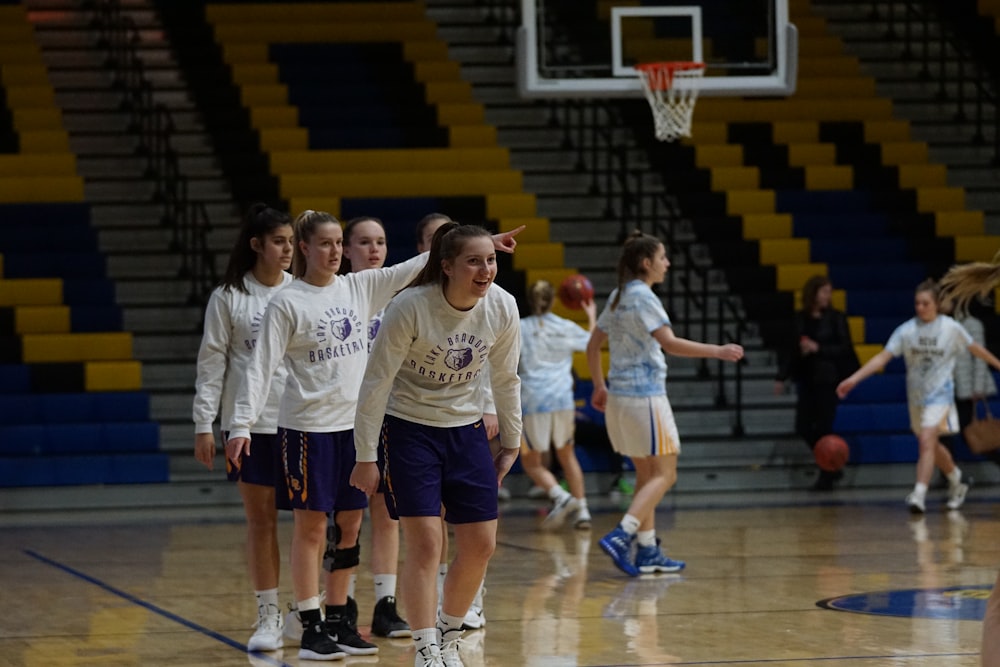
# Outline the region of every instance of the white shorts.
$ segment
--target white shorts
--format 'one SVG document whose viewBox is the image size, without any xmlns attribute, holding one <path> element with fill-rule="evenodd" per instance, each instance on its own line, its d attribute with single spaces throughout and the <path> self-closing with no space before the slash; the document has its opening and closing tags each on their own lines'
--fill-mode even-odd
<svg viewBox="0 0 1000 667">
<path fill-rule="evenodd" d="M 909 406 L 911 430 L 916 434 L 926 428 L 936 428 L 940 435 L 959 433 L 959 422 L 957 410 L 954 404 L 937 404 L 925 406 Z"/>
<path fill-rule="evenodd" d="M 615 451 L 625 456 L 640 457 L 678 455 L 681 449 L 677 427 L 668 398 L 664 395 L 649 397 L 632 397 L 609 394 L 605 413 L 608 436 Z"/>
<path fill-rule="evenodd" d="M 531 451 L 542 453 L 549 451 L 550 445 L 554 444 L 556 449 L 560 449 L 574 439 L 575 423 L 575 410 L 563 410 L 554 412 L 539 413 L 524 415 L 522 419 L 523 429 L 522 428 L 523 441 Z"/>
</svg>

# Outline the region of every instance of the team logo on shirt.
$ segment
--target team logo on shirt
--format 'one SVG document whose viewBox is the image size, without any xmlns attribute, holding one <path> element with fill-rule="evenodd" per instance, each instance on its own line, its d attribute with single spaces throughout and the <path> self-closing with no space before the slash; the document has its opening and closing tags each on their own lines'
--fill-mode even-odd
<svg viewBox="0 0 1000 667">
<path fill-rule="evenodd" d="M 251 338 L 244 339 L 244 344 L 248 351 L 252 351 L 256 347 L 256 343 L 260 333 L 264 311 L 262 310 L 255 313 L 251 320 L 250 328 Z"/>
<path fill-rule="evenodd" d="M 370 341 L 374 340 L 380 328 L 381 320 L 377 319 L 372 319 L 368 325 L 368 340 Z"/>
<path fill-rule="evenodd" d="M 309 361 L 325 361 L 341 357 L 349 356 L 360 352 L 367 353 L 367 343 L 356 333 L 366 331 L 354 308 L 344 307 L 332 307 L 323 312 L 325 317 L 319 320 L 315 335 L 320 348 L 309 351 Z"/>
<path fill-rule="evenodd" d="M 443 383 L 469 381 L 479 376 L 490 347 L 488 343 L 480 337 L 473 334 L 461 333 L 447 337 L 443 344 L 436 345 L 419 359 L 409 359 L 409 366 L 419 374 Z M 473 367 L 478 357 L 478 365 Z"/>
</svg>

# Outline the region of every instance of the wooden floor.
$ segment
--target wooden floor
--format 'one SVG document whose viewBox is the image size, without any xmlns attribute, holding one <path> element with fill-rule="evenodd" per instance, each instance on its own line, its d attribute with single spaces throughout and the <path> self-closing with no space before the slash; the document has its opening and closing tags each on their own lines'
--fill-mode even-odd
<svg viewBox="0 0 1000 667">
<path fill-rule="evenodd" d="M 870 493 L 839 491 L 832 494 L 796 493 L 715 496 L 690 494 L 668 498 L 659 512 L 660 533 L 671 555 L 689 562 L 683 575 L 630 579 L 615 569 L 595 541 L 619 519 L 621 499 L 591 498 L 596 520 L 592 532 L 539 533 L 541 503 L 522 499 L 504 505 L 498 546 L 487 577 L 486 629 L 469 633 L 463 651 L 467 666 L 741 665 L 887 667 L 978 667 L 982 604 L 1000 564 L 1000 488 L 975 489 L 962 512 L 945 513 L 935 490 L 925 518 L 912 519 L 901 502 L 906 490 Z M 233 518 L 121 514 L 39 521 L 0 516 L 0 665 L 36 666 L 319 665 L 297 659 L 297 646 L 272 654 L 247 655 L 245 648 L 255 612 L 244 567 L 242 524 Z M 330 664 L 413 665 L 409 640 L 379 640 L 380 655 Z M 367 633 L 371 610 L 371 578 L 363 565 L 358 585 L 362 630 Z M 290 600 L 287 564 L 282 574 L 282 602 Z M 286 545 L 291 522 L 283 521 L 280 528 Z"/>
</svg>

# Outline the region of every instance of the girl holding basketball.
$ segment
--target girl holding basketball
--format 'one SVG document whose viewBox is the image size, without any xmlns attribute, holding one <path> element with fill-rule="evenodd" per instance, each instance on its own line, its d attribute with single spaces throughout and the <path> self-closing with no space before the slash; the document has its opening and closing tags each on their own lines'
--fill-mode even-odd
<svg viewBox="0 0 1000 667">
<path fill-rule="evenodd" d="M 911 427 L 918 439 L 919 451 L 914 489 L 905 499 L 912 513 L 924 513 L 927 490 L 936 464 L 948 480 L 949 486 L 947 508 L 954 510 L 962 506 L 969 487 L 962 482 L 962 472 L 955 464 L 949 451 L 939 440 L 940 435 L 958 432 L 958 418 L 954 400 L 953 370 L 957 356 L 966 350 L 1000 371 L 1000 360 L 973 339 L 967 331 L 952 318 L 939 312 L 939 287 L 932 279 L 917 285 L 914 303 L 916 316 L 895 329 L 884 348 L 854 373 L 838 385 L 837 394 L 842 399 L 861 381 L 882 369 L 892 358 L 902 355 L 906 363 L 907 391 Z"/>
<path fill-rule="evenodd" d="M 206 310 L 203 336 L 198 356 L 193 415 L 195 426 L 194 457 L 209 469 L 213 469 L 216 450 L 213 424 L 221 409 L 222 438 L 232 429 L 233 408 L 237 393 L 256 346 L 261 318 L 270 299 L 293 280 L 287 270 L 292 262 L 293 232 L 289 216 L 257 202 L 248 209 L 230 257 L 221 285 L 212 292 Z M 252 651 L 270 651 L 282 648 L 282 620 L 278 602 L 279 556 L 276 503 L 287 508 L 287 493 L 276 494 L 276 487 L 283 487 L 277 430 L 278 406 L 285 382 L 284 368 L 278 368 L 265 394 L 263 411 L 251 426 L 253 454 L 245 456 L 238 466 L 227 460 L 227 477 L 238 484 L 247 523 L 246 555 L 258 611 L 256 629 L 246 647 Z"/>
<path fill-rule="evenodd" d="M 671 322 L 652 286 L 662 282 L 670 265 L 663 243 L 653 236 L 635 232 L 625 242 L 618 264 L 618 285 L 598 319 L 587 346 L 587 358 L 594 385 L 592 405 L 605 414 L 609 438 L 615 451 L 631 458 L 636 470 L 636 489 L 632 502 L 616 528 L 600 539 L 599 544 L 620 569 L 631 576 L 647 573 L 681 571 L 686 563 L 667 557 L 662 551 L 655 530 L 655 509 L 665 494 L 675 484 L 680 443 L 671 407 L 666 392 L 666 364 L 663 352 L 685 357 L 712 358 L 735 362 L 743 358 L 743 348 L 737 344 L 712 345 L 674 336 Z M 601 362 L 601 348 L 607 341 L 610 353 L 610 368 L 606 384 Z M 632 555 L 633 542 L 638 542 L 636 553 Z"/>
<path fill-rule="evenodd" d="M 521 421 L 517 364 L 519 353 L 519 318 L 514 298 L 493 283 L 497 272 L 494 247 L 485 229 L 448 222 L 436 231 L 426 269 L 389 304 L 362 384 L 355 428 L 358 461 L 350 482 L 367 493 L 379 483 L 378 451 L 381 447 L 391 506 L 400 520 L 408 548 L 400 579 L 413 632 L 417 667 L 463 664 L 457 652 L 466 614 L 479 587 L 495 546 L 498 511 L 497 487 L 515 460 L 520 446 Z M 447 519 L 454 527 L 456 554 L 446 577 L 440 611 L 435 621 L 437 567 L 441 550 L 440 511 L 444 505 Z M 501 448 L 494 456 L 483 423 L 482 380 L 488 366 L 500 429 Z"/>
<path fill-rule="evenodd" d="M 522 467 L 535 484 L 544 489 L 554 505 L 542 523 L 543 528 L 552 529 L 560 527 L 571 512 L 576 512 L 574 527 L 582 529 L 590 527 L 591 518 L 584 493 L 583 473 L 574 451 L 575 410 L 574 406 L 572 364 L 574 351 L 584 351 L 596 321 L 596 305 L 592 298 L 581 303 L 590 324 L 585 331 L 576 323 L 551 313 L 555 295 L 552 285 L 546 281 L 537 281 L 529 287 L 527 297 L 531 315 L 521 320 L 521 354 L 518 370 L 521 381 L 521 402 L 523 414 L 523 432 L 521 452 Z M 554 447 L 570 490 L 563 489 L 542 461 L 542 456 L 550 447 Z"/>
</svg>

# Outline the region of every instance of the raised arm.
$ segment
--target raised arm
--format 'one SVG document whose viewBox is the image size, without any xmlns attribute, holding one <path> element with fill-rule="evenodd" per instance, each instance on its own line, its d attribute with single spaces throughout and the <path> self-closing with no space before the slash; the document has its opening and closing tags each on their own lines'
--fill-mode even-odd
<svg viewBox="0 0 1000 667">
<path fill-rule="evenodd" d="M 838 397 L 843 398 L 860 382 L 877 372 L 883 369 L 888 362 L 893 358 L 893 354 L 886 349 L 883 349 L 866 363 L 858 370 L 840 383 L 836 389 Z"/>
</svg>

